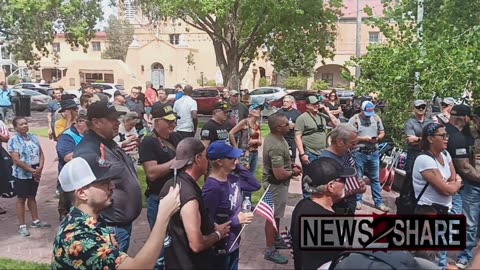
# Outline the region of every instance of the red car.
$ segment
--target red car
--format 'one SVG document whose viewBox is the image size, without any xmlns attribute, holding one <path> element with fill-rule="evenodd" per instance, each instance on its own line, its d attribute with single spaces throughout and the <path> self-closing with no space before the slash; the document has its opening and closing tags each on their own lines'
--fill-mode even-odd
<svg viewBox="0 0 480 270">
<path fill-rule="evenodd" d="M 222 101 L 221 92 L 223 89 L 223 87 L 206 87 L 204 88 L 194 89 L 191 97 L 197 101 L 197 112 L 200 114 L 206 114 L 211 115 L 214 108 L 215 103 Z M 173 107 L 175 101 L 175 97 L 171 98 L 169 96 L 168 101 Z"/>
<path fill-rule="evenodd" d="M 297 110 L 298 110 L 302 113 L 306 111 L 306 100 L 308 96 L 316 96 L 318 92 L 314 91 L 302 90 L 297 90 L 299 91 L 294 91 L 289 93 L 289 95 L 293 96 L 295 99 Z M 280 109 L 283 105 L 283 97 L 281 98 L 271 102 L 270 105 L 271 106 L 275 109 Z"/>
</svg>

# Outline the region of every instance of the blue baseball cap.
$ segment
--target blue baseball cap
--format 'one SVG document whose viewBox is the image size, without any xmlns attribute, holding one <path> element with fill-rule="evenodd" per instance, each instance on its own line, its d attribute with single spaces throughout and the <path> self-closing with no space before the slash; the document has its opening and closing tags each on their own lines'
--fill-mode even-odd
<svg viewBox="0 0 480 270">
<path fill-rule="evenodd" d="M 211 143 L 208 147 L 207 152 L 207 156 L 209 160 L 214 160 L 227 158 L 232 159 L 240 158 L 243 154 L 243 150 L 236 148 L 233 147 L 225 141 L 223 140 L 219 140 Z"/>
<path fill-rule="evenodd" d="M 376 115 L 375 114 L 375 106 L 372 102 L 368 101 L 364 101 L 362 104 L 361 108 L 365 116 L 369 116 L 368 117 Z"/>
</svg>

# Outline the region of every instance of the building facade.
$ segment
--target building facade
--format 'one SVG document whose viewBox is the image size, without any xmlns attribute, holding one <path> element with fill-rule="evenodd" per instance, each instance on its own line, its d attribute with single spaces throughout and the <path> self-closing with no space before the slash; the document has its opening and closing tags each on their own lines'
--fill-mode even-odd
<svg viewBox="0 0 480 270">
<path fill-rule="evenodd" d="M 106 36 L 104 32 L 98 32 L 85 53 L 82 48 L 72 48 L 66 42 L 64 37 L 58 36 L 52 44 L 52 52 L 56 52 L 57 57 L 52 53 L 49 58 L 41 60 L 38 70 L 34 74 L 36 79 L 43 79 L 65 88 L 78 88 L 81 82 L 92 82 L 99 81 L 124 84 L 125 88 L 129 89 L 133 86 L 142 85 L 147 81 L 151 81 L 155 87 L 172 87 L 177 83 L 190 84 L 196 87 L 204 85 L 208 82 L 222 85 L 223 81 L 220 70 L 217 64 L 212 42 L 206 33 L 188 25 L 183 21 L 174 19 L 153 24 L 128 0 L 124 0 L 119 10 L 119 17 L 128 20 L 134 27 L 135 33 L 127 54 L 126 61 L 114 60 L 102 60 L 101 54 L 106 48 Z M 343 16 L 337 21 L 337 38 L 335 44 L 335 56 L 333 60 L 319 58 L 316 65 L 314 74 L 308 81 L 308 88 L 315 80 L 324 80 L 332 87 L 345 87 L 350 85 L 341 75 L 342 71 L 346 71 L 353 75 L 356 69 L 344 66 L 356 52 L 356 0 L 344 0 Z M 241 88 L 253 89 L 258 87 L 260 79 L 264 78 L 272 85 L 281 85 L 284 78 L 280 78 L 276 73 L 271 63 L 259 56 L 251 65 L 242 82 Z M 361 54 L 367 53 L 367 45 L 382 42 L 383 38 L 378 30 L 364 24 L 361 28 Z M 368 6 L 372 8 L 374 16 L 383 16 L 383 0 L 363 0 L 363 7 Z M 260 56 L 264 53 L 264 48 L 259 48 Z M 362 17 L 367 18 L 366 14 L 362 12 Z M 22 68 L 27 66 L 19 63 Z"/>
</svg>

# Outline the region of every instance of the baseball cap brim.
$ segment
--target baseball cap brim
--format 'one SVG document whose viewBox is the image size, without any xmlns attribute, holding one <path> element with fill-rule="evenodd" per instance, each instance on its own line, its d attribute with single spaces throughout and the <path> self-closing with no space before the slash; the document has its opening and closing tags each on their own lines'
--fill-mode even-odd
<svg viewBox="0 0 480 270">
<path fill-rule="evenodd" d="M 340 172 L 340 177 L 343 178 L 347 178 L 356 176 L 357 172 L 355 168 L 351 167 L 344 167 Z"/>
<path fill-rule="evenodd" d="M 243 150 L 237 148 L 233 148 L 226 156 L 228 158 L 240 158 L 243 154 Z"/>
<path fill-rule="evenodd" d="M 374 110 L 372 111 L 368 112 L 370 111 L 364 111 L 364 115 L 367 116 L 374 116 L 375 115 L 375 111 Z"/>
<path fill-rule="evenodd" d="M 59 110 L 59 113 L 62 113 L 66 111 L 67 110 L 74 109 L 78 109 L 78 107 L 75 103 L 75 105 L 68 106 Z"/>
<path fill-rule="evenodd" d="M 170 169 L 180 169 L 186 166 L 189 160 L 187 159 L 185 160 L 174 160 L 171 166 L 170 165 Z"/>
<path fill-rule="evenodd" d="M 173 121 L 177 119 L 177 116 L 173 114 L 168 114 L 168 115 L 161 117 L 164 119 L 169 121 Z"/>
</svg>

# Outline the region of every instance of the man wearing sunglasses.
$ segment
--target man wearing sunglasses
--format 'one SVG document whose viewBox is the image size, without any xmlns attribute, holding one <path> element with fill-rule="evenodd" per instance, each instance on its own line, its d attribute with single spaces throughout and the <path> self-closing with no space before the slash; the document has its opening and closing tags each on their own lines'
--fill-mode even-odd
<svg viewBox="0 0 480 270">
<path fill-rule="evenodd" d="M 295 269 L 317 269 L 325 263 L 330 261 L 338 255 L 341 251 L 309 251 L 300 249 L 300 241 L 301 237 L 300 226 L 300 220 L 301 216 L 305 216 L 336 215 L 333 207 L 334 203 L 343 199 L 345 195 L 345 183 L 347 178 L 356 176 L 356 170 L 352 167 L 344 167 L 333 158 L 325 157 L 321 157 L 311 163 L 304 178 L 304 187 L 310 194 L 310 198 L 305 198 L 298 202 L 293 211 L 291 222 L 291 229 L 293 248 Z"/>
<path fill-rule="evenodd" d="M 115 235 L 121 251 L 128 252 L 133 221 L 140 215 L 142 208 L 142 195 L 136 170 L 131 159 L 117 144 L 113 139 L 118 135 L 120 123 L 118 119 L 123 113 L 116 110 L 113 104 L 107 101 L 97 101 L 90 104 L 87 110 L 87 125 L 89 130 L 84 136 L 83 140 L 76 148 L 74 152 L 74 158 L 94 154 L 101 166 L 107 166 L 110 164 L 115 164 L 119 167 L 111 168 L 113 170 L 121 168 L 125 169 L 120 178 L 111 181 L 115 186 L 113 194 L 113 202 L 111 207 L 102 211 L 102 216 Z"/>
<path fill-rule="evenodd" d="M 444 98 L 440 104 L 442 109 L 442 113 L 435 115 L 432 118 L 435 123 L 439 123 L 445 125 L 449 122 L 450 114 L 450 113 L 452 109 L 455 104 L 455 100 L 451 97 L 446 97 L 448 98 Z"/>
<path fill-rule="evenodd" d="M 422 135 L 423 128 L 434 121 L 430 119 L 425 117 L 426 109 L 427 105 L 424 100 L 415 100 L 413 105 L 413 109 L 414 115 L 406 122 L 405 129 L 405 133 L 407 137 L 407 156 L 405 164 L 405 170 L 408 175 L 411 171 L 415 159 L 421 151 L 421 145 L 420 143 Z"/>
</svg>

